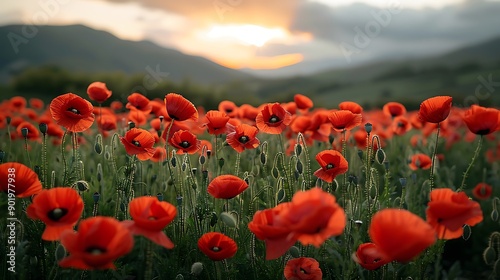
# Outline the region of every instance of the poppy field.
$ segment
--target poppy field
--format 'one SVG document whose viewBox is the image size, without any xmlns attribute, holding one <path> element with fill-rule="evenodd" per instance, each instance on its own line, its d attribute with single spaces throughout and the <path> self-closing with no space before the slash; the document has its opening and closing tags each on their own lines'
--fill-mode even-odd
<svg viewBox="0 0 500 280">
<path fill-rule="evenodd" d="M 475 105 L 465 108 L 453 106 L 453 96 L 436 96 L 422 101 L 419 110 L 408 110 L 401 102 L 389 102 L 381 108 L 366 110 L 356 103 L 347 100 L 330 108 L 320 107 L 304 94 L 296 94 L 290 102 L 253 105 L 222 99 L 216 109 L 205 109 L 177 93 L 166 93 L 163 99 L 151 99 L 139 93 L 130 94 L 126 102 L 113 99 L 112 91 L 101 81 L 89 85 L 86 93 L 64 93 L 45 104 L 41 99 L 17 96 L 0 103 L 0 173 L 1 241 L 6 251 L 1 256 L 1 279 L 446 279 L 465 278 L 498 279 L 500 275 L 500 222 L 498 218 L 500 174 L 500 110 Z"/>
</svg>

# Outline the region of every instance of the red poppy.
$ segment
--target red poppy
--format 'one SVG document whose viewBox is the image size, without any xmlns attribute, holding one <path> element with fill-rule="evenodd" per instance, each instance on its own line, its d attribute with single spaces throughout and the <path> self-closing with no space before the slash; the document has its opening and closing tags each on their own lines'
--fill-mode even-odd
<svg viewBox="0 0 500 280">
<path fill-rule="evenodd" d="M 392 124 L 392 130 L 394 134 L 399 135 L 403 135 L 410 130 L 411 130 L 412 126 L 410 122 L 406 117 L 402 116 L 398 116 L 394 118 Z"/>
<path fill-rule="evenodd" d="M 38 98 L 30 98 L 29 101 L 30 107 L 34 109 L 39 110 L 44 108 L 44 104 L 43 100 L 42 100 Z"/>
<path fill-rule="evenodd" d="M 143 95 L 139 93 L 132 93 L 132 94 L 128 96 L 127 101 L 128 99 L 128 103 L 126 104 L 126 108 L 130 110 L 134 109 L 142 111 L 144 114 L 148 114 L 152 111 L 152 106 L 149 99 Z"/>
<path fill-rule="evenodd" d="M 259 112 L 259 109 L 251 105 L 247 104 L 243 104 L 239 107 L 238 112 L 238 117 L 243 120 L 254 122 Z"/>
<path fill-rule="evenodd" d="M 452 189 L 444 188 L 431 190 L 430 199 L 426 212 L 427 218 L 427 222 L 433 227 L 437 234 L 439 239 L 453 239 L 461 237 L 463 233 L 463 225 L 466 224 L 470 226 L 474 226 L 483 220 L 483 216 L 481 208 L 478 202 L 469 199 L 467 195 L 463 192 L 454 192 Z"/>
<path fill-rule="evenodd" d="M 233 102 L 228 100 L 224 100 L 220 102 L 218 106 L 218 111 L 220 111 L 226 113 L 229 117 L 234 118 L 238 116 L 238 106 Z"/>
<path fill-rule="evenodd" d="M 208 130 L 208 133 L 214 135 L 218 135 L 226 133 L 226 125 L 228 122 L 230 118 L 226 113 L 219 111 L 213 110 L 211 110 L 206 113 L 205 118 L 206 116 L 207 121 L 205 124 Z"/>
<path fill-rule="evenodd" d="M 448 96 L 438 96 L 427 99 L 421 103 L 419 113 L 419 118 L 423 121 L 433 123 L 439 123 L 445 120 L 448 116 L 450 112 L 452 104 L 452 97 Z"/>
<path fill-rule="evenodd" d="M 168 249 L 172 249 L 174 245 L 170 239 L 166 235 L 162 230 L 173 221 L 177 213 L 176 207 L 169 203 L 164 201 L 159 201 L 157 197 L 144 196 L 142 197 L 134 198 L 129 205 L 129 211 L 133 221 L 124 221 L 122 222 L 130 231 L 133 235 L 141 235 L 147 238 L 157 244 Z"/>
<path fill-rule="evenodd" d="M 292 205 L 289 203 L 282 203 L 273 208 L 257 211 L 254 215 L 252 220 L 248 224 L 250 231 L 255 234 L 256 238 L 265 242 L 266 248 L 266 260 L 270 260 L 278 258 L 287 252 L 296 241 L 291 234 L 291 230 L 286 226 L 279 223 L 281 211 L 282 212 Z"/>
<path fill-rule="evenodd" d="M 26 166 L 20 163 L 14 162 L 9 162 L 0 164 L 0 191 L 8 193 L 9 197 L 17 196 L 21 198 L 30 196 L 39 193 L 42 189 L 42 185 L 38 178 L 38 176 L 33 170 Z"/>
<path fill-rule="evenodd" d="M 150 159 L 151 161 L 156 162 L 161 162 L 165 161 L 167 157 L 166 154 L 166 149 L 162 147 L 155 147 L 155 151 L 153 155 Z"/>
<path fill-rule="evenodd" d="M 291 123 L 292 119 L 291 114 L 287 111 L 278 103 L 274 103 L 265 105 L 259 113 L 256 118 L 256 125 L 259 130 L 265 133 L 272 134 L 279 134 Z"/>
<path fill-rule="evenodd" d="M 412 170 L 425 169 L 423 170 L 430 169 L 430 168 L 432 164 L 432 161 L 430 157 L 424 154 L 418 153 L 420 154 L 416 154 L 411 157 L 411 161 L 409 164 L 410 169 Z"/>
<path fill-rule="evenodd" d="M 300 94 L 295 94 L 294 97 L 294 101 L 298 109 L 303 110 L 307 110 L 313 107 L 313 101 L 308 97 L 304 95 Z"/>
<path fill-rule="evenodd" d="M 23 133 L 23 129 L 27 129 L 27 133 L 26 138 L 31 140 L 35 140 L 39 138 L 39 133 L 40 135 L 39 129 L 29 122 L 24 121 L 18 125 L 16 131 L 18 135 L 19 138 L 24 138 Z"/>
<path fill-rule="evenodd" d="M 153 156 L 155 151 L 153 147 L 155 140 L 151 133 L 143 129 L 139 128 L 133 128 L 126 132 L 125 137 L 119 137 L 126 150 L 129 155 L 137 155 L 137 158 L 142 161 L 147 160 Z"/>
<path fill-rule="evenodd" d="M 77 191 L 71 188 L 65 187 L 57 187 L 48 190 L 44 190 L 35 196 L 32 204 L 29 205 L 27 209 L 27 214 L 29 218 L 36 220 L 40 220 L 45 223 L 46 227 L 42 235 L 42 240 L 52 241 L 59 240 L 63 231 L 68 230 L 72 230 L 80 218 L 84 208 L 83 201 Z"/>
<path fill-rule="evenodd" d="M 295 258 L 288 261 L 284 269 L 284 275 L 287 280 L 321 280 L 323 275 L 319 265 L 318 261 L 312 258 L 304 257 Z"/>
<path fill-rule="evenodd" d="M 104 131 L 108 131 L 115 130 L 117 127 L 117 121 L 118 123 L 117 117 L 113 114 L 103 114 L 99 116 L 98 120 L 99 128 Z"/>
<path fill-rule="evenodd" d="M 219 261 L 233 257 L 236 253 L 238 249 L 237 245 L 235 241 L 229 237 L 221 233 L 217 232 L 210 232 L 202 235 L 198 241 L 198 247 L 206 256 L 215 261 Z"/>
<path fill-rule="evenodd" d="M 201 147 L 201 143 L 194 134 L 186 130 L 179 130 L 174 133 L 170 139 L 169 142 L 174 148 L 178 149 L 177 154 L 187 153 L 188 154 L 193 154 L 197 152 Z"/>
<path fill-rule="evenodd" d="M 116 100 L 112 102 L 111 101 L 110 108 L 116 112 L 121 110 L 123 107 L 123 103 L 119 101 L 116 101 Z"/>
<path fill-rule="evenodd" d="M 436 240 L 435 232 L 431 226 L 418 216 L 406 210 L 400 209 L 386 209 L 378 211 L 373 217 L 369 229 L 369 234 L 371 239 L 378 247 L 381 253 L 387 257 L 385 261 L 389 262 L 393 261 L 404 262 L 409 262 L 419 255 L 422 251 L 434 244 Z"/>
<path fill-rule="evenodd" d="M 491 185 L 484 183 L 478 183 L 474 188 L 472 191 L 473 196 L 477 199 L 480 200 L 486 200 L 490 198 L 492 194 L 493 189 Z"/>
<path fill-rule="evenodd" d="M 81 132 L 86 130 L 91 127 L 94 121 L 93 107 L 90 102 L 72 93 L 67 93 L 54 98 L 50 104 L 50 110 L 52 117 L 58 125 L 65 127 L 68 131 L 75 132 Z"/>
<path fill-rule="evenodd" d="M 240 153 L 247 149 L 253 149 L 258 147 L 260 143 L 259 139 L 255 137 L 257 136 L 258 130 L 256 127 L 245 124 L 241 124 L 237 126 L 228 126 L 228 132 L 226 136 L 226 140 L 229 145 L 235 150 Z"/>
<path fill-rule="evenodd" d="M 319 188 L 313 188 L 306 191 L 299 191 L 294 194 L 289 207 L 285 208 L 279 215 L 279 223 L 286 226 L 292 231 L 293 238 L 299 241 L 304 245 L 313 245 L 317 247 L 321 246 L 325 240 L 331 237 L 340 235 L 344 230 L 346 223 L 346 217 L 344 211 L 336 202 L 335 197 Z"/>
<path fill-rule="evenodd" d="M 131 107 L 129 112 L 127 115 L 127 121 L 135 123 L 136 126 L 142 126 L 146 124 L 148 119 L 148 114 L 143 111 L 135 109 L 134 107 Z"/>
<path fill-rule="evenodd" d="M 21 96 L 15 96 L 10 99 L 10 107 L 12 111 L 16 111 L 19 112 L 25 109 L 26 107 L 27 102 L 25 98 Z"/>
<path fill-rule="evenodd" d="M 179 94 L 174 93 L 170 93 L 165 96 L 164 102 L 165 101 L 166 110 L 168 114 L 168 117 L 174 120 L 179 121 L 191 120 L 196 121 L 198 118 L 198 112 L 195 106 L 188 100 Z"/>
<path fill-rule="evenodd" d="M 320 168 L 314 172 L 314 175 L 326 182 L 331 183 L 335 178 L 337 176 L 344 173 L 348 171 L 348 164 L 347 160 L 343 157 L 341 153 L 335 150 L 326 150 L 319 152 L 316 156 L 316 161 L 320 164 Z"/>
<path fill-rule="evenodd" d="M 350 101 L 344 101 L 346 102 L 341 102 L 339 105 L 339 109 L 342 110 L 348 110 L 352 112 L 354 114 L 361 114 L 363 111 L 363 109 L 358 103 Z"/>
<path fill-rule="evenodd" d="M 319 141 L 324 142 L 328 141 L 332 130 L 332 126 L 328 119 L 328 115 L 327 111 L 318 111 L 312 115 L 310 119 L 311 119 L 310 124 L 307 129 L 306 134 L 310 135 L 311 139 Z"/>
<path fill-rule="evenodd" d="M 237 196 L 248 188 L 248 184 L 242 179 L 236 176 L 232 175 L 220 175 L 211 181 L 209 185 L 207 190 L 209 194 L 216 198 L 223 199 L 230 199 Z"/>
<path fill-rule="evenodd" d="M 372 243 L 362 243 L 358 248 L 355 254 L 353 254 L 353 260 L 357 263 L 362 267 L 368 270 L 374 270 L 388 263 L 385 255 L 381 252 L 376 244 Z"/>
<path fill-rule="evenodd" d="M 133 238 L 130 232 L 124 225 L 114 218 L 108 217 L 92 217 L 80 222 L 77 232 L 71 231 L 64 231 L 61 237 L 61 243 L 70 255 L 58 262 L 61 267 L 68 267 L 85 270 L 100 269 L 115 269 L 113 262 L 118 258 L 127 254 L 132 250 L 134 242 Z"/>
<path fill-rule="evenodd" d="M 339 131 L 350 130 L 357 126 L 361 124 L 362 118 L 361 114 L 355 114 L 348 110 L 340 110 L 336 111 L 333 111 L 328 114 L 328 118 L 332 124 L 334 130 Z"/>
<path fill-rule="evenodd" d="M 500 129 L 500 110 L 493 108 L 487 108 L 476 105 L 472 105 L 469 109 L 465 111 L 463 118 L 464 121 L 471 132 L 478 135 L 487 135 L 496 131 Z"/>
<path fill-rule="evenodd" d="M 105 83 L 96 81 L 90 84 L 87 89 L 87 95 L 88 93 L 90 99 L 95 101 L 99 103 L 102 103 L 106 101 L 112 94 L 112 92 L 107 88 Z"/>
<path fill-rule="evenodd" d="M 400 103 L 396 102 L 387 102 L 383 107 L 383 111 L 385 115 L 390 117 L 394 117 L 406 114 L 407 111 L 404 105 Z"/>
</svg>

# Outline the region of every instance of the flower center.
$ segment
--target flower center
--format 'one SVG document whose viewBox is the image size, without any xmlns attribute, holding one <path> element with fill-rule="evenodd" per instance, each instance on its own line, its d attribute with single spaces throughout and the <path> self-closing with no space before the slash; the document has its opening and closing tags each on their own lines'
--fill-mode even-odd
<svg viewBox="0 0 500 280">
<path fill-rule="evenodd" d="M 180 143 L 178 144 L 183 148 L 188 148 L 190 145 L 191 144 L 187 141 L 183 141 Z"/>
<path fill-rule="evenodd" d="M 69 111 L 75 114 L 81 115 L 79 114 L 81 114 L 80 111 L 75 108 L 71 107 L 66 111 Z"/>
<path fill-rule="evenodd" d="M 240 143 L 247 143 L 250 139 L 248 136 L 244 135 L 240 137 L 239 140 Z"/>
<path fill-rule="evenodd" d="M 67 214 L 68 210 L 63 208 L 55 208 L 47 213 L 47 215 L 51 220 L 56 221 L 60 220 L 63 216 Z"/>
<path fill-rule="evenodd" d="M 301 268 L 300 267 L 300 272 L 304 274 L 308 274 L 308 273 L 305 269 Z"/>
<path fill-rule="evenodd" d="M 91 254 L 94 255 L 100 255 L 106 252 L 106 249 L 101 248 L 96 246 L 92 246 L 90 247 L 89 247 L 85 250 L 86 252 Z"/>
<path fill-rule="evenodd" d="M 280 118 L 275 115 L 272 115 L 269 120 L 269 123 L 276 123 L 280 121 Z"/>
<path fill-rule="evenodd" d="M 132 144 L 138 147 L 141 147 L 141 145 L 139 141 L 135 140 L 134 141 L 133 139 Z"/>
<path fill-rule="evenodd" d="M 219 252 L 221 249 L 218 247 L 216 246 L 210 249 L 215 252 Z"/>
<path fill-rule="evenodd" d="M 150 216 L 149 218 L 148 216 L 148 220 L 156 220 L 157 218 L 153 216 Z"/>
<path fill-rule="evenodd" d="M 331 169 L 335 167 L 335 165 L 331 163 L 330 163 L 329 162 L 326 166 L 327 171 L 329 169 Z"/>
</svg>

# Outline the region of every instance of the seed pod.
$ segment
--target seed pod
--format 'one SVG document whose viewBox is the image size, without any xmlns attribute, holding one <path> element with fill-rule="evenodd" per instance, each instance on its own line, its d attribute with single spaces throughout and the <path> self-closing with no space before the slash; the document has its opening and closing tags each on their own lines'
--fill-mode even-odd
<svg viewBox="0 0 500 280">
<path fill-rule="evenodd" d="M 298 258 L 300 257 L 300 253 L 299 249 L 295 246 L 292 246 L 288 251 L 293 258 Z"/>
<path fill-rule="evenodd" d="M 39 129 L 41 133 L 45 135 L 47 132 L 48 127 L 46 123 L 40 123 L 39 125 Z"/>
<path fill-rule="evenodd" d="M 93 197 L 94 203 L 98 203 L 100 199 L 100 194 L 98 192 L 94 192 Z"/>
</svg>

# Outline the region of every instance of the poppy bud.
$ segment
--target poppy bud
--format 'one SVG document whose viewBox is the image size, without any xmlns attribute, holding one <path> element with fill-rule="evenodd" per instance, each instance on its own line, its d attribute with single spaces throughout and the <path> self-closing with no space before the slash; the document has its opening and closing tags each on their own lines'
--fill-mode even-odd
<svg viewBox="0 0 500 280">
<path fill-rule="evenodd" d="M 98 203 L 100 199 L 100 194 L 98 192 L 94 192 L 93 197 L 94 203 Z"/>
<path fill-rule="evenodd" d="M 130 121 L 128 123 L 129 129 L 135 128 L 136 126 L 134 122 Z"/>
<path fill-rule="evenodd" d="M 203 264 L 200 262 L 196 262 L 192 264 L 191 269 L 191 274 L 195 276 L 199 276 L 202 273 L 203 269 Z"/>
<path fill-rule="evenodd" d="M 76 187 L 78 191 L 83 192 L 83 191 L 87 191 L 90 187 L 88 183 L 88 182 L 81 180 L 76 182 L 75 182 L 73 186 L 74 187 Z"/>
<path fill-rule="evenodd" d="M 103 172 L 101 163 L 98 163 L 97 168 L 97 178 L 98 182 L 101 182 L 102 178 L 102 174 Z"/>
<path fill-rule="evenodd" d="M 272 176 L 276 179 L 277 179 L 279 175 L 279 171 L 278 171 L 277 167 L 273 167 L 272 172 Z"/>
<path fill-rule="evenodd" d="M 493 247 L 489 246 L 488 246 L 483 253 L 483 259 L 487 265 L 491 265 L 496 261 L 497 257 L 497 253 Z"/>
<path fill-rule="evenodd" d="M 286 196 L 286 194 L 283 188 L 280 188 L 277 194 L 277 198 L 278 202 L 279 203 L 283 202 Z"/>
<path fill-rule="evenodd" d="M 370 134 L 372 130 L 373 127 L 371 123 L 366 123 L 365 126 L 365 131 L 368 133 L 366 134 Z"/>
<path fill-rule="evenodd" d="M 177 204 L 179 207 L 182 206 L 183 198 L 182 196 L 177 196 L 176 199 L 177 200 Z"/>
<path fill-rule="evenodd" d="M 260 153 L 260 161 L 264 166 L 267 162 L 267 155 L 264 153 Z"/>
<path fill-rule="evenodd" d="M 43 177 L 41 176 L 42 174 L 42 170 L 40 166 L 36 165 L 35 164 L 34 170 L 35 172 L 38 176 L 39 178 Z"/>
<path fill-rule="evenodd" d="M 66 251 L 63 245 L 61 244 L 59 244 L 56 249 L 55 252 L 55 257 L 56 261 L 58 261 L 62 259 L 66 256 Z"/>
<path fill-rule="evenodd" d="M 224 165 L 224 158 L 221 157 L 218 161 L 219 168 L 222 168 Z"/>
<path fill-rule="evenodd" d="M 407 182 L 406 178 L 399 178 L 399 181 L 402 187 L 405 187 Z"/>
<path fill-rule="evenodd" d="M 205 164 L 206 160 L 205 156 L 203 155 L 202 154 L 199 158 L 199 162 L 201 166 L 202 165 Z"/>
<path fill-rule="evenodd" d="M 173 157 L 171 159 L 171 165 L 174 167 L 176 167 L 176 159 L 177 158 Z"/>
<path fill-rule="evenodd" d="M 102 147 L 103 145 L 102 140 L 102 136 L 101 134 L 97 134 L 95 143 L 94 148 L 95 152 L 100 155 L 102 152 Z"/>
<path fill-rule="evenodd" d="M 36 267 L 38 263 L 38 258 L 36 256 L 32 256 L 30 259 L 30 265 Z"/>
<path fill-rule="evenodd" d="M 302 152 L 302 145 L 298 144 L 295 144 L 294 151 L 296 155 L 296 156 L 300 156 Z"/>
<path fill-rule="evenodd" d="M 163 201 L 163 197 L 164 198 L 162 193 L 158 193 L 157 195 L 157 199 L 160 201 Z"/>
<path fill-rule="evenodd" d="M 376 159 L 379 164 L 383 164 L 384 163 L 386 159 L 386 155 L 384 151 L 380 148 L 378 148 L 375 155 Z"/>
<path fill-rule="evenodd" d="M 123 213 L 124 212 L 126 211 L 126 207 L 125 203 L 121 202 L 123 203 L 120 203 L 120 209 Z"/>
<path fill-rule="evenodd" d="M 47 132 L 48 127 L 46 123 L 40 123 L 39 125 L 39 129 L 41 133 L 45 135 Z"/>
<path fill-rule="evenodd" d="M 235 217 L 229 213 L 227 212 L 223 212 L 220 214 L 220 218 L 223 223 L 227 226 L 231 228 L 238 228 L 238 225 Z"/>
<path fill-rule="evenodd" d="M 10 125 L 11 124 L 11 120 L 12 120 L 10 116 L 8 116 L 7 115 L 6 120 L 7 125 Z"/>
<path fill-rule="evenodd" d="M 23 137 L 26 138 L 27 138 L 29 130 L 28 132 L 28 128 L 21 128 L 21 132 Z"/>
<path fill-rule="evenodd" d="M 292 246 L 288 251 L 293 258 L 298 258 L 300 257 L 300 253 L 299 249 L 295 246 Z"/>
<path fill-rule="evenodd" d="M 183 280 L 184 278 L 185 277 L 181 274 L 178 274 L 175 278 L 175 280 Z"/>
<path fill-rule="evenodd" d="M 491 219 L 496 222 L 498 219 L 499 215 L 497 209 L 494 209 L 491 213 Z"/>
<path fill-rule="evenodd" d="M 304 173 L 303 172 L 303 165 L 300 160 L 297 160 L 296 167 L 296 171 L 300 174 Z"/>
<path fill-rule="evenodd" d="M 213 227 L 217 224 L 218 218 L 217 214 L 214 212 L 211 213 L 210 226 Z"/>
<path fill-rule="evenodd" d="M 356 176 L 352 174 L 348 176 L 348 179 L 349 183 L 357 185 L 358 184 L 358 180 L 357 176 Z"/>
<path fill-rule="evenodd" d="M 470 238 L 472 231 L 470 226 L 466 224 L 463 227 L 463 229 L 462 238 L 466 241 Z"/>
<path fill-rule="evenodd" d="M 0 151 L 0 162 L 3 162 L 4 159 L 6 154 L 5 151 L 1 150 Z"/>
<path fill-rule="evenodd" d="M 208 170 L 203 170 L 202 173 L 203 179 L 207 179 L 208 177 Z"/>
<path fill-rule="evenodd" d="M 333 144 L 333 143 L 335 139 L 333 135 L 329 135 L 329 143 L 332 144 Z"/>
<path fill-rule="evenodd" d="M 357 152 L 358 156 L 362 161 L 363 159 L 363 154 L 364 154 L 363 150 L 359 150 Z"/>
</svg>

